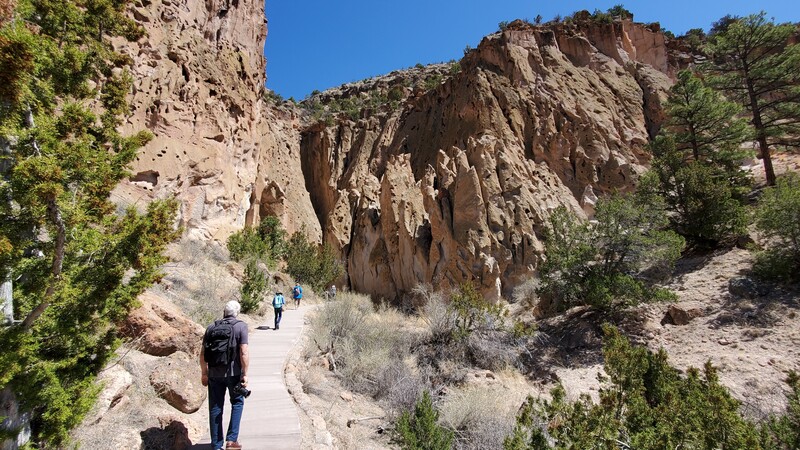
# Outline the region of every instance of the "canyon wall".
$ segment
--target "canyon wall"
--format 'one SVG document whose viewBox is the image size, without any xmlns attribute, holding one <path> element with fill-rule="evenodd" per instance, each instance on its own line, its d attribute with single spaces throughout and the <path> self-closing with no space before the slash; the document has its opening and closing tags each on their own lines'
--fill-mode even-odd
<svg viewBox="0 0 800 450">
<path fill-rule="evenodd" d="M 131 14 L 148 32 L 139 42 L 116 41 L 117 48 L 133 58 L 134 87 L 130 101 L 132 112 L 124 131 L 150 130 L 156 137 L 141 150 L 132 168 L 133 176 L 116 190 L 113 198 L 119 203 L 140 205 L 152 198 L 175 196 L 181 201 L 180 223 L 192 238 L 224 240 L 231 232 L 258 221 L 265 215 L 278 215 L 290 232 L 306 227 L 312 236 L 320 236 L 320 230 L 300 173 L 299 142 L 300 121 L 295 110 L 271 107 L 264 98 L 265 64 L 263 49 L 267 31 L 263 2 L 251 0 L 143 0 L 132 7 Z"/>
<path fill-rule="evenodd" d="M 156 137 L 138 155 L 131 178 L 114 192 L 119 204 L 144 204 L 148 199 L 175 196 L 181 201 L 180 221 L 190 237 L 220 240 L 267 215 L 277 215 L 290 233 L 304 228 L 311 240 L 328 243 L 341 253 L 348 275 L 339 283 L 391 301 L 423 282 L 442 289 L 472 280 L 490 300 L 509 296 L 514 287 L 534 275 L 543 251 L 542 234 L 549 213 L 560 205 L 590 216 L 598 196 L 631 189 L 649 161 L 645 147 L 663 120 L 661 104 L 677 68 L 661 33 L 632 22 L 529 25 L 519 21 L 486 38 L 458 63 L 396 72 L 322 93 L 319 100 L 360 98 L 393 88 L 392 102 L 359 110 L 355 116 L 339 114 L 324 120 L 293 104 L 276 105 L 266 100 L 263 48 L 267 28 L 261 3 L 248 0 L 144 0 L 130 11 L 149 34 L 136 43 L 117 41 L 117 48 L 134 58 L 132 112 L 124 131 L 151 130 Z M 424 84 L 414 79 L 432 77 Z"/>
<path fill-rule="evenodd" d="M 412 85 L 399 108 L 385 113 L 364 112 L 359 120 L 338 119 L 334 124 L 315 123 L 302 133 L 301 155 L 306 180 L 326 241 L 342 251 L 351 288 L 391 300 L 422 282 L 445 288 L 467 281 L 475 282 L 490 300 L 510 296 L 513 287 L 533 276 L 543 251 L 542 234 L 549 212 L 561 205 L 580 213 L 592 214 L 597 196 L 631 189 L 649 161 L 645 147 L 663 120 L 661 107 L 675 70 L 669 61 L 663 35 L 635 23 L 530 25 L 517 21 L 501 32 L 485 38 L 441 84 L 425 89 Z M 409 85 L 401 73 L 337 90 L 337 97 L 364 95 L 369 91 Z"/>
</svg>

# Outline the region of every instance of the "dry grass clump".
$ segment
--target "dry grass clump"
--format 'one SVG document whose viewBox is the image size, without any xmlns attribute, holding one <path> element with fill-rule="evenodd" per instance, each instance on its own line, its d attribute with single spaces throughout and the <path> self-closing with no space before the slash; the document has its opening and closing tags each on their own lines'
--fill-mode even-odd
<svg viewBox="0 0 800 450">
<path fill-rule="evenodd" d="M 329 366 L 347 389 L 379 400 L 388 420 L 392 421 L 405 411 L 412 410 L 424 390 L 436 393 L 450 391 L 446 396 L 447 426 L 456 432 L 459 448 L 496 448 L 513 428 L 516 410 L 525 398 L 523 393 L 509 403 L 509 390 L 462 389 L 452 387 L 463 385 L 475 368 L 501 371 L 517 365 L 530 337 L 518 335 L 513 325 L 497 305 L 484 305 L 478 297 L 465 299 L 464 291 L 453 294 L 453 299 L 421 286 L 413 293 L 416 316 L 384 305 L 376 307 L 367 296 L 344 293 L 321 307 L 312 318 L 306 358 L 319 361 L 318 367 Z M 319 374 L 309 375 L 306 389 L 313 391 Z"/>
<path fill-rule="evenodd" d="M 168 298 L 196 322 L 203 324 L 209 323 L 220 316 L 225 303 L 230 300 L 238 298 L 240 283 L 228 265 L 229 261 L 226 249 L 218 243 L 195 240 L 190 238 L 185 238 L 176 244 L 170 246 L 167 253 L 171 261 L 164 268 L 165 276 L 163 282 L 153 287 L 161 297 Z"/>
<path fill-rule="evenodd" d="M 531 278 L 523 283 L 515 287 L 512 294 L 512 303 L 519 303 L 526 307 L 531 308 L 535 307 L 539 301 L 538 290 L 541 284 L 539 280 L 535 278 Z"/>
<path fill-rule="evenodd" d="M 411 349 L 418 338 L 418 333 L 408 326 L 409 318 L 398 311 L 384 306 L 376 310 L 368 297 L 351 293 L 342 293 L 336 300 L 326 303 L 312 320 L 310 345 L 306 350 L 307 357 L 313 354 L 322 355 L 333 363 L 332 368 L 341 378 L 345 386 L 354 391 L 387 401 L 390 410 L 402 409 L 414 404 L 419 393 L 427 384 L 424 376 L 420 375 L 411 356 Z"/>
<path fill-rule="evenodd" d="M 424 341 L 419 351 L 422 360 L 438 367 L 443 372 L 442 361 L 449 361 L 463 367 L 475 367 L 495 371 L 519 365 L 520 357 L 532 335 L 516 335 L 512 324 L 507 320 L 489 311 L 480 311 L 475 313 L 472 327 L 467 334 L 459 326 L 459 320 L 463 321 L 464 313 L 456 310 L 450 301 L 437 293 L 430 296 L 420 313 L 421 321 L 425 324 Z M 453 374 L 447 374 L 451 379 Z"/>
<path fill-rule="evenodd" d="M 519 360 L 521 352 L 525 348 L 522 342 L 519 342 L 507 332 L 494 330 L 481 333 L 475 333 L 469 336 L 466 342 L 467 351 L 471 360 L 472 364 L 483 369 L 495 371 L 503 370 L 516 365 Z"/>
<path fill-rule="evenodd" d="M 510 389 L 500 386 L 485 386 L 452 390 L 444 398 L 440 405 L 440 419 L 443 425 L 455 432 L 454 449 L 503 449 L 503 439 L 512 433 L 515 423 L 517 410 L 524 401 L 526 394 L 522 389 Z"/>
<path fill-rule="evenodd" d="M 444 298 L 440 295 L 431 296 L 423 308 L 421 314 L 422 320 L 426 325 L 428 338 L 433 341 L 438 341 L 444 339 L 452 334 L 455 329 L 455 317 Z"/>
</svg>

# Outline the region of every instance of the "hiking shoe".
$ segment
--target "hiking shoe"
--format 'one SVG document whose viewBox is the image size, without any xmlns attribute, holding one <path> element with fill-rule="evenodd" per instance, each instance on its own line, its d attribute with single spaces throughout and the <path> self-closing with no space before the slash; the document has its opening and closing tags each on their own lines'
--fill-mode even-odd
<svg viewBox="0 0 800 450">
<path fill-rule="evenodd" d="M 226 450 L 233 450 L 242 449 L 242 445 L 236 441 L 229 441 L 227 442 L 226 443 Z"/>
</svg>

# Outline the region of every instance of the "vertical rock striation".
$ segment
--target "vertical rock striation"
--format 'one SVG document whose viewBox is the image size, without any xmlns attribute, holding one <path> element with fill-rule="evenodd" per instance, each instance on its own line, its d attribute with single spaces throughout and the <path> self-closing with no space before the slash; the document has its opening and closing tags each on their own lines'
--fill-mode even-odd
<svg viewBox="0 0 800 450">
<path fill-rule="evenodd" d="M 115 194 L 120 203 L 134 203 L 152 197 L 176 196 L 181 201 L 180 222 L 193 237 L 224 239 L 230 232 L 256 222 L 265 214 L 279 215 L 291 232 L 305 225 L 314 236 L 320 233 L 300 171 L 298 117 L 291 111 L 271 107 L 263 100 L 265 79 L 263 49 L 267 31 L 263 3 L 251 0 L 144 0 L 132 7 L 131 14 L 147 30 L 147 36 L 134 43 L 119 41 L 116 47 L 133 58 L 134 89 L 130 101 L 133 110 L 124 131 L 132 132 L 148 129 L 156 136 L 138 155 L 130 182 L 120 186 Z"/>
<path fill-rule="evenodd" d="M 583 22 L 534 26 L 519 21 L 486 38 L 460 61 L 460 70 L 450 73 L 448 65 L 409 70 L 324 93 L 321 97 L 362 98 L 389 86 L 393 105 L 360 110 L 357 120 L 315 121 L 303 111 L 290 105 L 276 106 L 265 101 L 263 43 L 267 36 L 262 3 L 249 0 L 142 0 L 130 12 L 149 34 L 137 43 L 117 42 L 118 48 L 133 58 L 135 86 L 131 98 L 133 112 L 124 131 L 151 130 L 155 137 L 138 156 L 131 179 L 114 192 L 120 204 L 174 195 L 182 202 L 181 222 L 192 236 L 217 240 L 268 215 L 277 215 L 290 233 L 304 228 L 311 239 L 328 243 L 340 252 L 347 267 L 346 285 L 391 300 L 422 282 L 445 288 L 473 280 L 490 300 L 502 297 L 535 272 L 543 251 L 542 230 L 551 211 L 561 205 L 590 216 L 598 196 L 631 189 L 649 161 L 644 148 L 663 122 L 661 104 L 677 67 L 660 31 L 627 21 L 606 24 Z M 436 75 L 423 84 L 418 77 Z"/>
<path fill-rule="evenodd" d="M 331 126 L 317 123 L 303 130 L 301 150 L 306 180 L 326 241 L 340 248 L 346 260 L 350 287 L 392 300 L 423 281 L 442 288 L 473 280 L 490 300 L 509 295 L 512 288 L 534 273 L 543 250 L 541 237 L 549 212 L 561 205 L 591 215 L 597 196 L 631 189 L 649 161 L 645 147 L 663 120 L 661 105 L 676 69 L 670 65 L 663 34 L 624 20 L 613 24 L 596 24 L 532 26 L 516 21 L 502 32 L 489 36 L 460 62 L 461 71 L 429 90 L 413 89 L 401 109 L 383 114 L 363 114 L 358 121 L 340 120 Z M 361 84 L 361 93 L 381 88 L 379 80 Z"/>
</svg>

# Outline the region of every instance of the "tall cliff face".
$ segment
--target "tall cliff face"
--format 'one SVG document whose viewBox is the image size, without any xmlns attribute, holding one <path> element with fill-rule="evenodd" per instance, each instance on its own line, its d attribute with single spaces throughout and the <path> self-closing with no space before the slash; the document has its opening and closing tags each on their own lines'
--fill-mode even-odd
<svg viewBox="0 0 800 450">
<path fill-rule="evenodd" d="M 505 31 L 489 36 L 460 62 L 459 72 L 446 65 L 393 73 L 375 80 L 323 93 L 320 99 L 363 99 L 380 90 L 387 105 L 361 110 L 357 120 L 314 121 L 297 107 L 272 105 L 263 100 L 265 27 L 262 3 L 251 0 L 143 0 L 130 12 L 149 34 L 137 43 L 117 42 L 118 47 L 133 58 L 135 84 L 126 131 L 151 130 L 156 138 L 145 147 L 133 167 L 133 177 L 114 192 L 121 203 L 135 203 L 148 198 L 175 196 L 182 202 L 181 222 L 192 237 L 219 239 L 268 215 L 277 215 L 290 233 L 304 227 L 311 239 L 327 242 L 340 251 L 349 271 L 345 281 L 351 288 L 391 300 L 422 282 L 445 288 L 472 279 L 489 299 L 502 297 L 535 272 L 544 248 L 540 238 L 549 213 L 560 205 L 591 215 L 596 197 L 617 190 L 629 190 L 649 160 L 644 147 L 662 121 L 661 105 L 676 65 L 660 33 L 629 22 L 610 24 L 585 23 L 532 26 L 515 21 Z"/>
<path fill-rule="evenodd" d="M 431 89 L 406 88 L 405 106 L 388 114 L 365 114 L 357 121 L 341 120 L 333 125 L 314 124 L 302 133 L 301 158 L 307 185 L 326 240 L 343 251 L 352 288 L 390 299 L 424 281 L 443 288 L 472 279 L 489 299 L 508 295 L 514 286 L 534 273 L 543 250 L 541 238 L 548 214 L 559 205 L 591 214 L 596 196 L 631 189 L 648 162 L 645 146 L 662 123 L 661 107 L 673 73 L 662 34 L 633 23 L 532 26 L 516 21 L 503 32 L 487 37 L 459 63 L 462 70 Z M 361 92 L 408 84 L 400 74 L 361 86 Z"/>
<path fill-rule="evenodd" d="M 146 198 L 176 196 L 181 202 L 181 224 L 195 237 L 224 239 L 229 233 L 247 224 L 256 223 L 264 214 L 279 215 L 290 232 L 306 226 L 313 235 L 321 233 L 301 177 L 293 175 L 300 172 L 298 117 L 293 111 L 269 107 L 263 99 L 265 76 L 263 50 L 267 31 L 263 3 L 255 0 L 143 0 L 131 9 L 131 14 L 147 30 L 147 36 L 135 43 L 117 42 L 117 47 L 133 58 L 134 91 L 129 100 L 133 110 L 124 131 L 132 132 L 148 129 L 156 136 L 140 153 L 133 167 L 133 178 L 116 190 L 116 199 L 121 203 L 135 203 Z"/>
</svg>

